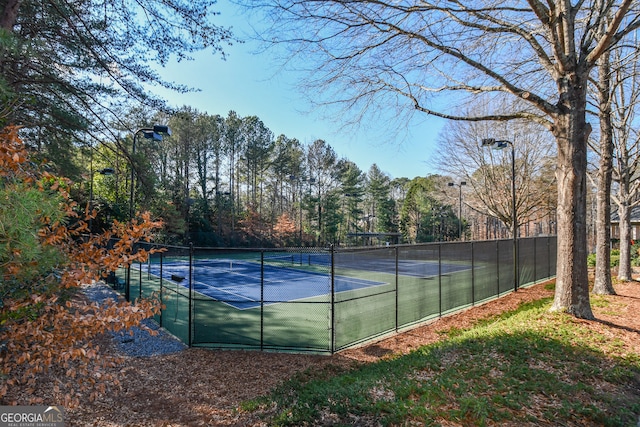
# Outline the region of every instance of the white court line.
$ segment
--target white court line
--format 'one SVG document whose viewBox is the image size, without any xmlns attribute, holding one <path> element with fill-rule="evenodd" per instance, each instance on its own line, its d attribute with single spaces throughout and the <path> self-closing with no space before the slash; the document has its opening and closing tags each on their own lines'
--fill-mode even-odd
<svg viewBox="0 0 640 427">
<path fill-rule="evenodd" d="M 241 287 L 260 287 L 260 283 L 255 283 L 256 277 L 248 274 L 234 272 L 233 270 L 219 267 L 212 267 L 203 265 L 199 266 L 195 265 L 193 269 L 202 268 L 209 271 L 216 270 L 223 273 L 253 279 L 251 283 L 239 283 L 235 286 L 225 286 L 219 287 L 212 284 L 192 279 L 194 285 L 197 283 L 207 288 L 225 293 L 253 303 L 261 303 L 259 301 L 233 291 Z M 346 284 L 355 284 L 358 289 L 362 289 L 388 285 L 388 282 L 380 282 L 369 280 L 337 275 L 335 278 Z M 300 282 L 302 284 L 309 283 L 309 277 L 303 277 L 295 280 L 291 279 L 273 280 L 265 279 L 264 283 L 272 284 Z M 230 302 L 217 300 L 215 297 L 194 289 L 195 292 L 202 296 L 216 300 L 237 309 L 242 310 L 246 309 L 237 307 Z M 164 263 L 164 266 L 189 268 L 189 264 L 180 262 Z M 330 275 L 311 274 L 310 276 L 328 280 L 330 285 Z M 163 278 L 163 279 L 189 290 L 188 286 Z M 292 302 L 309 298 L 310 296 L 295 298 L 284 302 Z M 149 265 L 147 273 L 159 278 L 159 276 L 150 272 L 150 267 Z M 349 292 L 357 289 L 346 289 L 337 293 Z M 239 267 L 248 265 L 242 262 L 238 262 Z M 324 294 L 318 294 L 311 297 L 321 296 Z M 421 261 L 414 264 L 424 264 Z M 159 266 L 159 264 L 154 265 Z"/>
<path fill-rule="evenodd" d="M 202 285 L 207 288 L 218 290 L 228 294 L 236 296 L 251 302 L 255 302 L 256 301 L 244 295 L 228 291 L 227 288 L 220 288 L 210 284 L 196 280 L 192 280 L 193 285 L 198 284 Z M 161 278 L 157 275 L 147 270 L 147 274 L 151 275 L 159 279 L 173 283 L 186 289 L 186 290 L 190 290 L 189 286 L 176 282 L 170 279 L 165 278 Z M 200 291 L 193 289 L 193 291 L 201 295 L 211 298 L 216 299 L 213 296 L 207 295 Z M 225 303 L 225 301 L 220 301 Z"/>
<path fill-rule="evenodd" d="M 232 269 L 228 269 L 220 267 L 211 267 L 203 265 L 199 266 L 195 265 L 193 269 L 202 268 L 207 272 L 217 272 L 225 274 L 253 279 L 251 283 L 241 282 L 236 286 L 260 286 L 260 283 L 255 283 L 256 280 L 260 281 L 262 277 L 256 277 L 255 275 L 236 272 Z M 284 279 L 280 280 L 264 279 L 264 283 L 281 283 L 294 281 Z M 231 289 L 235 286 L 226 286 L 220 287 L 207 283 L 199 282 L 216 289 Z M 188 264 L 181 264 L 173 263 L 173 267 L 183 267 L 188 268 Z M 238 262 L 238 266 L 247 266 L 247 263 Z M 249 265 L 253 268 L 253 263 Z M 296 279 L 301 281 L 306 279 Z"/>
<path fill-rule="evenodd" d="M 197 265 L 197 262 L 193 267 L 194 271 L 199 268 L 204 269 L 208 272 L 230 274 L 243 277 L 247 277 L 255 280 L 255 279 L 259 280 L 260 278 L 250 274 L 236 272 L 231 268 L 219 267 L 215 267 L 204 265 Z M 189 262 L 181 262 L 177 262 L 163 263 L 164 266 L 181 267 L 189 269 Z M 238 261 L 230 261 L 229 264 L 237 263 L 240 266 L 253 266 L 253 264 L 247 264 L 246 262 Z"/>
</svg>

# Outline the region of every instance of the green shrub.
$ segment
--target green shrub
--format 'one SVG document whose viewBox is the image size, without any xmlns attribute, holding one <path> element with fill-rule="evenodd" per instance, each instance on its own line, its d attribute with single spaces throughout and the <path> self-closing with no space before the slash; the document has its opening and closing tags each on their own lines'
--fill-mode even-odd
<svg viewBox="0 0 640 427">
<path fill-rule="evenodd" d="M 632 244 L 630 251 L 631 263 L 632 266 L 640 266 L 640 241 L 637 241 Z"/>
<path fill-rule="evenodd" d="M 610 251 L 610 267 L 616 267 L 619 265 L 620 255 L 620 251 L 617 249 L 615 249 Z M 587 263 L 588 267 L 596 267 L 596 253 L 590 253 L 587 257 Z M 634 261 L 632 257 L 632 266 Z M 637 261 L 640 262 L 640 259 Z"/>
<path fill-rule="evenodd" d="M 620 255 L 620 251 L 616 249 L 615 249 L 611 251 L 610 263 L 611 267 L 616 267 L 619 265 Z"/>
</svg>

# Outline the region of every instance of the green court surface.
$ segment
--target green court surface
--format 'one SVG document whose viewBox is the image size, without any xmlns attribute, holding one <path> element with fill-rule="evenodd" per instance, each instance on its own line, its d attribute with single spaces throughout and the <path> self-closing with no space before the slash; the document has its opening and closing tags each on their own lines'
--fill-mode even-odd
<svg viewBox="0 0 640 427">
<path fill-rule="evenodd" d="M 513 262 L 509 258 L 511 247 L 509 241 L 493 241 L 449 247 L 430 246 L 393 249 L 385 248 L 384 252 L 348 254 L 334 260 L 333 268 L 326 265 L 326 254 L 293 254 L 294 261 L 259 263 L 255 253 L 234 255 L 234 273 L 221 271 L 217 265 L 207 272 L 206 259 L 230 260 L 229 252 L 213 258 L 210 253 L 191 258 L 191 264 L 179 271 L 170 269 L 185 261 L 185 257 L 165 256 L 161 280 L 156 258 L 149 264 L 134 265 L 131 271 L 130 298 L 161 295 L 164 308 L 156 320 L 166 329 L 191 346 L 324 353 L 331 353 L 417 325 L 513 291 Z M 548 241 L 543 244 L 534 242 L 528 251 L 523 247 L 519 268 L 520 285 L 525 286 L 552 277 L 555 272 L 554 254 Z M 127 275 L 122 268 L 117 274 L 122 282 Z"/>
</svg>

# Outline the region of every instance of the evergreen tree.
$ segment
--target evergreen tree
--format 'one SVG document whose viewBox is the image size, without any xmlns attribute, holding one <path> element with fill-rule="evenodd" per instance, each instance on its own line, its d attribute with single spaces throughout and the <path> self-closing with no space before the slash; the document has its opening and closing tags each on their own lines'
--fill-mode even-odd
<svg viewBox="0 0 640 427">
<path fill-rule="evenodd" d="M 417 177 L 410 182 L 400 215 L 400 229 L 405 240 L 411 243 L 452 240 L 458 237 L 458 225 L 457 218 L 453 211 L 452 207 L 439 201 L 436 195 L 439 186 L 440 176 L 432 176 L 426 177 Z"/>
<path fill-rule="evenodd" d="M 337 155 L 332 147 L 325 141 L 321 139 L 317 139 L 307 148 L 307 164 L 310 178 L 314 180 L 312 192 L 308 207 L 308 217 L 314 221 L 317 226 L 316 232 L 320 242 L 324 242 L 326 237 L 325 228 L 328 222 L 323 213 L 334 207 L 326 199 L 327 193 L 336 187 L 336 175 Z"/>
<path fill-rule="evenodd" d="M 346 218 L 345 230 L 343 230 L 346 235 L 362 232 L 362 227 L 361 223 L 363 212 L 363 198 L 364 190 L 363 186 L 364 182 L 364 174 L 355 163 L 344 159 L 338 163 L 339 173 L 344 200 L 344 214 Z"/>
<path fill-rule="evenodd" d="M 391 197 L 391 181 L 388 175 L 384 174 L 376 164 L 373 164 L 369 170 L 367 177 L 367 196 L 370 204 L 369 208 L 373 226 L 371 231 L 380 232 L 393 232 L 394 208 L 394 203 Z"/>
<path fill-rule="evenodd" d="M 154 109 L 163 108 L 165 103 L 147 90 L 148 86 L 157 85 L 178 91 L 185 91 L 189 88 L 162 79 L 153 69 L 155 64 L 165 65 L 171 57 L 188 60 L 191 53 L 207 48 L 222 54 L 221 45 L 231 40 L 231 33 L 212 22 L 214 0 L 180 0 L 168 2 L 157 0 L 107 2 L 100 0 L 51 0 L 47 1 L 25 0 L 9 0 L 0 4 L 0 80 L 6 90 L 0 90 L 0 105 L 9 107 L 3 117 L 4 122 L 23 126 L 22 132 L 27 142 L 63 164 L 71 152 L 70 146 L 87 132 L 95 137 L 102 133 L 107 135 L 114 124 L 122 124 L 120 106 L 136 101 Z"/>
</svg>

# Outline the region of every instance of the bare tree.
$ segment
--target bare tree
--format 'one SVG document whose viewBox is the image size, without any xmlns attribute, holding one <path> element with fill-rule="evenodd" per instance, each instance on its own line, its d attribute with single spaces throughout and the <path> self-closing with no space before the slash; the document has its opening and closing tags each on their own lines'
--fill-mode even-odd
<svg viewBox="0 0 640 427">
<path fill-rule="evenodd" d="M 598 71 L 597 94 L 600 129 L 599 147 L 595 148 L 600 153 L 596 184 L 596 202 L 597 206 L 595 230 L 596 234 L 596 268 L 593 291 L 596 294 L 615 294 L 612 284 L 610 262 L 610 250 L 611 232 L 610 228 L 612 167 L 613 141 L 611 118 L 611 88 L 609 51 L 598 60 Z"/>
<path fill-rule="evenodd" d="M 592 129 L 586 121 L 587 83 L 598 59 L 640 25 L 640 4 L 632 0 L 591 0 L 576 2 L 565 0 L 503 2 L 496 0 L 431 0 L 401 2 L 380 0 L 346 1 L 310 0 L 281 0 L 267 5 L 274 25 L 269 35 L 270 41 L 287 43 L 315 69 L 309 76 L 309 83 L 320 88 L 330 102 L 343 104 L 353 111 L 367 111 L 373 104 L 408 111 L 414 110 L 444 118 L 472 121 L 526 119 L 538 122 L 551 131 L 557 142 L 558 211 L 558 257 L 556 290 L 552 310 L 567 312 L 582 318 L 592 318 L 587 275 L 586 206 L 587 139 Z M 505 93 L 523 101 L 490 115 L 458 115 L 451 113 L 456 104 L 488 100 Z"/>
<path fill-rule="evenodd" d="M 611 205 L 614 203 L 619 221 L 620 257 L 618 272 L 618 280 L 628 280 L 631 276 L 631 234 L 630 217 L 632 209 L 639 204 L 638 193 L 640 186 L 638 171 L 640 164 L 640 142 L 637 113 L 640 95 L 638 68 L 638 57 L 637 40 L 627 45 L 623 45 L 601 57 L 598 64 L 598 78 L 595 97 L 597 101 L 600 126 L 599 144 L 592 143 L 592 148 L 598 156 L 599 164 L 597 168 L 595 183 L 597 191 L 596 258 L 596 271 L 593 292 L 597 294 L 615 294 L 611 279 L 610 263 L 611 223 Z"/>
<path fill-rule="evenodd" d="M 510 150 L 497 152 L 477 144 L 477 139 L 491 134 L 499 135 L 513 142 L 515 151 L 516 215 L 519 224 L 523 224 L 532 218 L 548 216 L 548 196 L 555 193 L 555 180 L 548 178 L 550 158 L 554 155 L 553 146 L 549 133 L 541 126 L 531 122 L 513 121 L 495 124 L 484 122 L 449 122 L 439 136 L 440 151 L 435 160 L 442 172 L 465 181 L 472 191 L 466 200 L 468 205 L 475 211 L 483 215 L 498 218 L 507 228 L 512 229 L 513 222 L 511 182 L 512 178 L 511 157 Z"/>
<path fill-rule="evenodd" d="M 620 229 L 620 262 L 618 272 L 618 279 L 623 281 L 631 279 L 630 248 L 631 237 L 630 216 L 632 208 L 640 204 L 638 197 L 640 190 L 640 137 L 638 110 L 640 106 L 640 71 L 638 67 L 638 51 L 633 49 L 633 61 L 623 60 L 626 54 L 624 50 L 616 50 L 613 54 L 615 69 L 612 73 L 612 126 L 613 133 L 612 137 L 615 158 L 613 162 L 613 179 L 616 185 L 611 197 L 617 206 Z"/>
</svg>

